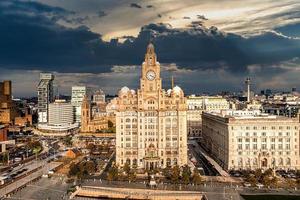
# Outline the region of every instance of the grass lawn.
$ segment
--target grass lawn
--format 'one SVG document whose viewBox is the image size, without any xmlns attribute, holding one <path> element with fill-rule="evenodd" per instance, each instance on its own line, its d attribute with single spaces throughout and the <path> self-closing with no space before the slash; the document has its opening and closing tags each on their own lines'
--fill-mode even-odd
<svg viewBox="0 0 300 200">
<path fill-rule="evenodd" d="M 246 200 L 300 200 L 300 196 L 288 195 L 240 195 Z"/>
</svg>

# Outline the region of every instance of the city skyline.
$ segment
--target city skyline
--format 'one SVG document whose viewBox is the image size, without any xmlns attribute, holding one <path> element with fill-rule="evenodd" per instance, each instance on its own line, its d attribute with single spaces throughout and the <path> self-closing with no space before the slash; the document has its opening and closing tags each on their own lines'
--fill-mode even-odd
<svg viewBox="0 0 300 200">
<path fill-rule="evenodd" d="M 40 72 L 52 72 L 57 77 L 56 81 L 61 93 L 70 94 L 71 85 L 84 85 L 101 88 L 108 94 L 116 94 L 119 89 L 125 85 L 131 88 L 137 88 L 137 83 L 141 68 L 140 63 L 143 59 L 142 51 L 151 39 L 159 54 L 162 70 L 162 76 L 168 87 L 172 74 L 175 78 L 175 83 L 179 85 L 189 94 L 206 92 L 235 91 L 240 91 L 244 89 L 243 81 L 249 75 L 253 81 L 253 89 L 257 91 L 262 89 L 289 90 L 293 87 L 299 88 L 299 53 L 300 49 L 299 34 L 300 36 L 298 11 L 300 4 L 296 1 L 248 1 L 241 3 L 234 1 L 223 1 L 217 5 L 215 1 L 208 2 L 191 0 L 183 2 L 173 0 L 160 3 L 156 1 L 125 1 L 119 2 L 90 0 L 84 3 L 77 0 L 71 3 L 64 1 L 49 1 L 45 0 L 33 1 L 9 1 L 5 0 L 0 3 L 1 17 L 3 30 L 7 29 L 14 30 L 10 33 L 2 31 L 0 35 L 0 41 L 4 44 L 0 51 L 0 80 L 10 79 L 14 84 L 13 96 L 35 96 L 35 90 Z M 138 19 L 132 20 L 133 15 L 139 15 Z M 119 40 L 109 40 L 118 36 Z"/>
</svg>

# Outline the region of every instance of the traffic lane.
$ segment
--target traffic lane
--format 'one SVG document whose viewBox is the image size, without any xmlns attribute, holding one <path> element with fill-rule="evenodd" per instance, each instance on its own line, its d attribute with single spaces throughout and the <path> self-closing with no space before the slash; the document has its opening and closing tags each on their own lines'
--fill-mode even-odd
<svg viewBox="0 0 300 200">
<path fill-rule="evenodd" d="M 201 153 L 200 151 L 196 151 L 198 150 L 193 146 L 195 145 L 189 145 L 189 149 L 193 152 L 194 155 L 197 160 L 198 163 L 201 163 L 201 167 L 202 166 L 205 173 L 205 175 L 212 176 L 217 176 L 218 174 L 216 170 L 215 170 L 211 164 L 212 163 L 209 163 Z"/>
<path fill-rule="evenodd" d="M 212 176 L 218 176 L 220 175 L 216 169 L 215 169 L 214 165 L 207 160 L 204 155 L 203 156 L 200 150 L 195 147 L 197 146 L 193 146 L 193 150 L 195 151 L 199 158 L 202 162 L 210 171 Z"/>
</svg>

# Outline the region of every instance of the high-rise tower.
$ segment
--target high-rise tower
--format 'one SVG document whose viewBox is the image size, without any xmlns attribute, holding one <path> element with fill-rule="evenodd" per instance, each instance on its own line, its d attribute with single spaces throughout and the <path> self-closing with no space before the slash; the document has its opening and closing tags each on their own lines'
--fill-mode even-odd
<svg viewBox="0 0 300 200">
<path fill-rule="evenodd" d="M 53 89 L 53 85 L 54 75 L 50 73 L 40 73 L 40 81 L 38 85 L 38 122 L 41 123 L 47 123 L 48 121 L 48 112 L 49 104 L 54 101 Z"/>
<path fill-rule="evenodd" d="M 246 90 L 247 94 L 247 102 L 249 103 L 251 101 L 250 96 L 250 91 L 251 93 L 250 88 L 250 86 L 251 82 L 249 77 L 247 77 L 245 81 L 246 86 L 247 88 L 247 92 Z"/>
</svg>

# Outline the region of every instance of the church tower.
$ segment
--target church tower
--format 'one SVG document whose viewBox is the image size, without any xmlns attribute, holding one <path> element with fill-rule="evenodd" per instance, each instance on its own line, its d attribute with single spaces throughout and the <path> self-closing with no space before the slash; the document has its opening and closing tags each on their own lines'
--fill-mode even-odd
<svg viewBox="0 0 300 200">
<path fill-rule="evenodd" d="M 88 126 L 89 123 L 91 119 L 91 112 L 90 103 L 87 97 L 85 96 L 84 96 L 81 107 L 81 132 L 87 132 L 89 131 Z"/>
</svg>

